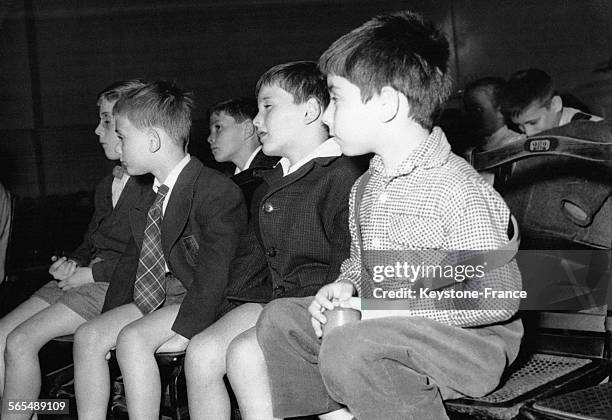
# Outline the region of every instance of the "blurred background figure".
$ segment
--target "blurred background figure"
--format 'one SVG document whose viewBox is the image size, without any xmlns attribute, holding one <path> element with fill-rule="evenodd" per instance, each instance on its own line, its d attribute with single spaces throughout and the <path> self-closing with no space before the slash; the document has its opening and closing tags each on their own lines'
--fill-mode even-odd
<svg viewBox="0 0 612 420">
<path fill-rule="evenodd" d="M 466 152 L 466 157 L 470 162 L 470 155 L 475 152 L 495 149 L 505 145 L 521 136 L 521 135 L 507 126 L 505 118 L 501 110 L 501 98 L 504 91 L 505 81 L 498 77 L 486 77 L 474 81 L 465 87 L 463 99 L 467 121 L 472 130 L 474 138 L 472 145 Z M 479 172 L 489 184 L 494 185 L 495 173 L 487 171 L 480 171 Z"/>
<path fill-rule="evenodd" d="M 516 71 L 509 79 L 505 86 L 502 101 L 503 113 L 524 133 L 529 136 L 579 120 L 601 121 L 601 117 L 596 116 L 583 112 L 578 109 L 564 106 L 563 100 L 555 88 L 551 77 L 543 70 L 533 68 Z"/>
</svg>

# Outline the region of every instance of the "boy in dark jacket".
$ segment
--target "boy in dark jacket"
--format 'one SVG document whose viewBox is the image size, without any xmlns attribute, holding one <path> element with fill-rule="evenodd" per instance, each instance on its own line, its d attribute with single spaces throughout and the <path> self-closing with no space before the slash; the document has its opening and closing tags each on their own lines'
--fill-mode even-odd
<svg viewBox="0 0 612 420">
<path fill-rule="evenodd" d="M 229 300 L 242 304 L 226 314 L 213 325 L 193 338 L 187 350 L 185 365 L 191 419 L 230 419 L 230 404 L 223 380 L 226 370 L 226 353 L 231 352 L 234 343 L 240 344 L 244 339 L 253 344 L 255 339 L 253 327 L 266 301 L 285 296 L 307 296 L 337 277 L 342 262 L 348 255 L 350 240 L 348 230 L 348 194 L 353 183 L 359 175 L 358 169 L 349 158 L 342 156 L 337 143 L 330 137 L 321 117 L 329 101 L 325 79 L 314 62 L 294 62 L 276 66 L 268 70 L 260 79 L 257 85 L 259 114 L 253 120 L 266 155 L 283 156 L 275 168 L 262 174 L 264 182 L 255 192 L 252 206 L 251 240 L 243 242 L 230 276 Z M 236 392 L 240 384 L 231 383 Z"/>
</svg>

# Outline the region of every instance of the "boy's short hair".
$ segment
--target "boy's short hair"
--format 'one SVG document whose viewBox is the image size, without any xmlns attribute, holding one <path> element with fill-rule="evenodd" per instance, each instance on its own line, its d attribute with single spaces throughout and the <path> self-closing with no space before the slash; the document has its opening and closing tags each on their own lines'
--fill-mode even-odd
<svg viewBox="0 0 612 420">
<path fill-rule="evenodd" d="M 506 82 L 503 78 L 490 76 L 478 79 L 468 84 L 464 90 L 464 98 L 473 92 L 482 89 L 487 90 L 488 96 L 494 107 L 501 107 L 501 102 L 504 92 Z"/>
<path fill-rule="evenodd" d="M 244 97 L 244 98 L 229 99 L 218 102 L 212 105 L 208 110 L 208 115 L 209 119 L 214 114 L 223 112 L 232 117 L 237 123 L 241 123 L 248 119 L 253 120 L 258 112 L 257 101 L 253 98 L 248 98 Z"/>
<path fill-rule="evenodd" d="M 192 119 L 192 112 L 194 105 L 191 93 L 185 92 L 172 83 L 164 81 L 147 82 L 143 87 L 132 91 L 118 100 L 113 109 L 113 115 L 125 115 L 135 127 L 141 130 L 152 127 L 162 128 L 177 145 L 185 146 L 188 142 Z"/>
<path fill-rule="evenodd" d="M 263 87 L 269 85 L 277 85 L 292 95 L 294 99 L 294 103 L 299 104 L 305 103 L 309 98 L 315 98 L 324 109 L 329 105 L 330 98 L 325 75 L 319 69 L 316 62 L 308 61 L 295 61 L 274 66 L 265 72 L 259 79 L 256 86 L 256 97 Z"/>
<path fill-rule="evenodd" d="M 542 70 L 533 68 L 518 71 L 512 74 L 505 86 L 502 103 L 502 109 L 504 113 L 511 118 L 517 117 L 530 105 L 535 101 L 540 101 L 544 107 L 552 98 L 556 94 L 554 88 L 552 79 L 547 73 Z"/>
<path fill-rule="evenodd" d="M 119 81 L 115 82 L 108 86 L 98 93 L 97 98 L 97 105 L 100 106 L 103 99 L 109 102 L 113 102 L 118 100 L 121 96 L 125 95 L 129 91 L 143 87 L 147 82 L 141 79 L 131 79 L 133 80 Z"/>
<path fill-rule="evenodd" d="M 449 45 L 445 36 L 429 22 L 425 22 L 420 15 L 405 11 L 373 17 L 361 26 L 344 35 L 334 42 L 322 55 L 319 60 L 319 66 L 324 73 L 343 77 L 360 89 L 362 101 L 366 102 L 387 85 L 406 95 L 410 106 L 411 117 L 425 128 L 431 129 L 434 117 L 451 94 L 451 81 L 448 72 Z"/>
</svg>

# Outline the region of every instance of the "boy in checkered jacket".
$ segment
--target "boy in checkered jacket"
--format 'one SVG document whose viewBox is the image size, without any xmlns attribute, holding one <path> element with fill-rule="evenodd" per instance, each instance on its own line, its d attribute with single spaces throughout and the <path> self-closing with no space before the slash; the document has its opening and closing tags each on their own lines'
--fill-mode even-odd
<svg viewBox="0 0 612 420">
<path fill-rule="evenodd" d="M 520 302 L 516 297 L 497 302 L 478 298 L 464 305 L 460 299 L 405 299 L 401 310 L 363 310 L 367 298 L 379 297 L 374 290 L 382 284 L 395 291 L 403 284 L 396 278 L 379 284 L 368 254 L 380 259 L 392 252 L 431 250 L 442 252 L 469 250 L 483 253 L 508 247 L 510 212 L 501 197 L 463 160 L 452 153 L 442 129 L 433 126 L 433 117 L 452 91 L 448 72 L 448 42 L 441 33 L 419 16 L 406 11 L 376 17 L 334 42 L 318 61 L 327 78 L 332 102 L 322 117 L 346 155 L 374 154 L 369 171 L 353 186 L 350 201 L 351 252 L 336 282 L 322 287 L 314 298 L 277 299 L 265 308 L 257 324 L 257 337 L 267 364 L 271 404 L 275 418 L 317 414 L 323 418 L 392 419 L 447 419 L 442 400 L 464 396 L 479 397 L 495 389 L 506 366 L 516 358 L 523 331 L 521 321 L 514 316 Z M 522 289 L 517 263 L 510 259 L 489 268 L 481 279 L 452 285 L 451 289 L 476 292 L 485 287 L 492 290 L 515 291 Z M 321 340 L 326 311 L 338 306 L 362 310 L 362 320 L 333 329 Z"/>
</svg>

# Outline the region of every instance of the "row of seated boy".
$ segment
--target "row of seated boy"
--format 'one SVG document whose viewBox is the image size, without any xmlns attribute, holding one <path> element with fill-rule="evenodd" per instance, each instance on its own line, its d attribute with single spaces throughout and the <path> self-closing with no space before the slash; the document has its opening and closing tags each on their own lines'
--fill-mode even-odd
<svg viewBox="0 0 612 420">
<path fill-rule="evenodd" d="M 129 418 L 158 419 L 161 388 L 154 352 L 186 350 L 185 369 L 191 419 L 229 419 L 231 406 L 223 378 L 227 374 L 244 419 L 266 419 L 313 415 L 326 419 L 445 419 L 444 399 L 486 395 L 498 386 L 503 370 L 517 357 L 523 330 L 517 311 L 520 300 L 512 298 L 497 302 L 423 299 L 406 301 L 401 310 L 366 310 L 376 287 L 398 292 L 408 284 L 396 278 L 380 285 L 370 276 L 375 265 L 394 266 L 397 255 L 384 251 L 467 250 L 483 253 L 517 243 L 509 235 L 510 213 L 501 196 L 462 159 L 452 153 L 443 131 L 432 120 L 451 93 L 448 41 L 440 31 L 417 15 L 406 11 L 378 16 L 333 42 L 316 63 L 303 61 L 275 65 L 263 74 L 256 85 L 257 112 L 244 101 L 226 101 L 211 107 L 209 143 L 216 160 L 236 163 L 236 173 L 230 180 L 186 153 L 193 103 L 190 95 L 169 82 L 135 80 L 115 83 L 98 96 L 100 123 L 95 130 L 107 158 L 122 162 L 96 189 L 96 211 L 82 245 L 71 257 L 57 259 L 48 270 L 55 279 L 0 321 L 0 377 L 3 419 L 28 419 L 33 412 L 11 410 L 11 401 L 36 398 L 40 390 L 39 348 L 53 337 L 74 333 L 75 392 L 79 419 L 105 419 L 111 384 L 106 360 L 113 347 L 123 375 Z M 489 267 L 481 278 L 448 286 L 466 292 L 488 287 L 501 291 L 521 290 L 521 278 L 515 261 L 511 259 Z M 321 339 L 327 312 L 339 306 L 360 311 L 363 320 L 332 330 Z M 352 156 L 375 154 L 363 176 Z M 414 252 L 401 255 L 417 266 L 422 260 Z"/>
</svg>

